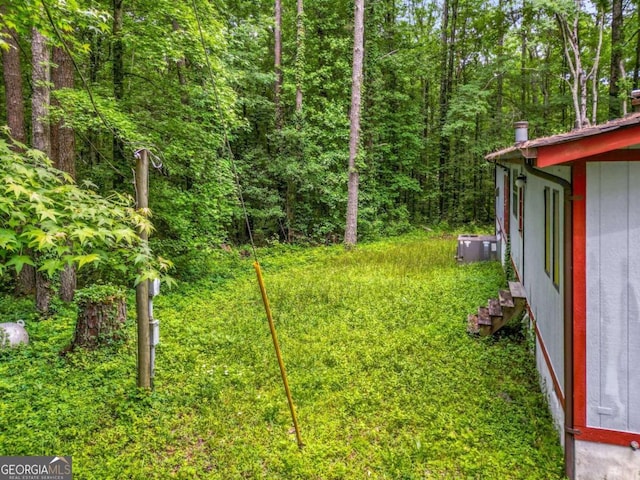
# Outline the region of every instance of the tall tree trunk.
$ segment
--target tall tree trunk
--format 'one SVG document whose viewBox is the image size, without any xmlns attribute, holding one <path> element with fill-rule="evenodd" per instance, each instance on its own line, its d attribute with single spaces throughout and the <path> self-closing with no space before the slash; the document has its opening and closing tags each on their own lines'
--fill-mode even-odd
<svg viewBox="0 0 640 480">
<path fill-rule="evenodd" d="M 441 39 L 441 46 L 442 50 L 441 63 L 440 106 L 440 134 L 438 179 L 439 189 L 439 208 L 440 219 L 445 217 L 447 209 L 447 204 L 446 200 L 447 194 L 447 170 L 450 154 L 451 145 L 450 139 L 443 134 L 447 118 L 453 82 L 453 75 L 455 40 L 456 34 L 455 28 L 457 11 L 457 0 L 453 0 L 452 5 L 449 0 L 445 0 L 443 7 L 443 13 Z"/>
<path fill-rule="evenodd" d="M 495 107 L 496 115 L 494 121 L 494 126 L 492 134 L 497 138 L 501 130 L 502 122 L 503 97 L 504 83 L 503 73 L 504 63 L 504 41 L 508 27 L 506 20 L 506 16 L 504 12 L 504 0 L 499 0 L 499 7 L 497 12 L 498 18 L 498 26 L 497 33 L 498 37 L 497 52 L 498 70 L 496 80 L 496 100 Z"/>
<path fill-rule="evenodd" d="M 304 11 L 303 0 L 297 0 L 297 14 L 296 18 L 297 22 L 296 49 L 296 103 L 295 110 L 299 117 L 302 113 L 303 99 L 303 94 L 302 87 L 304 75 L 304 61 L 305 39 Z"/>
<path fill-rule="evenodd" d="M 597 116 L 599 93 L 598 86 L 599 88 L 599 68 L 600 56 L 603 38 L 604 28 L 604 21 L 605 13 L 603 9 L 599 14 L 597 25 L 599 30 L 598 45 L 595 53 L 593 66 L 588 76 L 591 80 L 592 84 L 592 123 L 597 124 Z"/>
<path fill-rule="evenodd" d="M 580 23 L 581 5 L 580 0 L 575 0 L 575 10 L 571 13 L 572 17 L 560 12 L 555 13 L 562 35 L 564 52 L 572 79 L 570 84 L 575 112 L 575 128 L 582 128 L 590 125 L 587 113 L 588 90 L 587 85 L 588 81 L 597 82 L 597 75 L 603 37 L 604 21 L 604 12 L 601 10 L 597 12 L 598 44 L 594 57 L 592 68 L 587 73 L 580 45 Z M 593 103 L 597 105 L 597 86 L 593 91 Z"/>
<path fill-rule="evenodd" d="M 51 153 L 50 134 L 50 126 L 47 118 L 50 99 L 50 53 L 46 38 L 40 32 L 34 28 L 32 31 L 32 81 L 33 85 L 32 104 L 32 139 L 33 147 L 43 152 L 50 157 Z"/>
<path fill-rule="evenodd" d="M 617 118 L 621 116 L 621 101 L 619 97 L 620 92 L 619 85 L 621 71 L 620 69 L 623 56 L 623 4 L 622 0 L 612 0 L 611 40 L 611 56 L 610 71 L 609 94 L 609 119 Z"/>
<path fill-rule="evenodd" d="M 122 40 L 122 35 L 124 12 L 123 4 L 125 0 L 113 0 L 113 18 L 112 33 L 113 37 L 112 46 L 113 68 L 112 72 L 114 92 L 114 97 L 118 102 L 124 98 L 124 46 Z M 113 142 L 113 160 L 116 165 L 120 165 L 124 160 L 124 145 L 121 139 L 116 135 L 114 135 Z"/>
<path fill-rule="evenodd" d="M 421 136 L 420 161 L 425 167 L 420 176 L 420 185 L 423 192 L 428 191 L 431 187 L 431 176 L 427 173 L 430 169 L 430 157 L 427 146 L 427 141 L 429 137 L 431 121 L 430 116 L 431 109 L 430 106 L 430 87 L 431 85 L 429 77 L 423 76 L 421 79 L 421 117 L 422 121 Z M 431 220 L 433 216 L 431 208 L 432 204 L 431 195 L 427 195 L 426 206 L 424 201 L 421 202 L 421 213 L 422 217 Z"/>
<path fill-rule="evenodd" d="M 52 158 L 55 167 L 69 174 L 75 179 L 76 175 L 75 160 L 75 138 L 73 128 L 61 120 L 51 126 L 51 140 Z M 55 47 L 53 50 L 53 63 L 56 67 L 52 69 L 51 77 L 52 83 L 55 90 L 74 88 L 74 70 L 72 60 L 63 48 Z M 52 103 L 57 104 L 55 100 Z"/>
<path fill-rule="evenodd" d="M 303 117 L 302 113 L 303 103 L 303 94 L 302 87 L 304 76 L 304 56 L 305 40 L 303 0 L 297 0 L 296 27 L 296 49 L 294 74 L 296 87 L 294 122 L 297 130 L 301 130 L 303 126 Z M 286 175 L 285 207 L 286 221 L 286 240 L 291 243 L 294 239 L 295 208 L 296 200 L 296 184 L 291 175 Z M 283 115 L 280 94 L 282 86 L 281 55 L 281 48 L 280 29 L 276 35 L 276 90 L 276 127 L 279 131 L 283 125 Z M 300 137 L 297 145 L 295 161 L 301 164 L 304 160 L 304 144 Z M 277 4 L 282 0 L 276 0 L 276 24 L 281 23 L 281 12 L 277 11 L 282 8 Z M 278 145 L 282 144 L 282 138 Z"/>
<path fill-rule="evenodd" d="M 521 35 L 520 50 L 520 77 L 521 81 L 520 102 L 519 108 L 521 109 L 522 118 L 526 118 L 528 114 L 527 109 L 526 95 L 528 86 L 526 65 L 528 44 L 528 29 L 530 28 L 527 16 L 528 12 L 527 4 L 526 0 L 523 0 L 522 22 L 520 34 Z"/>
<path fill-rule="evenodd" d="M 449 99 L 447 69 L 449 52 L 448 43 L 449 13 L 449 4 L 448 0 L 444 0 L 443 5 L 441 32 L 441 67 L 440 71 L 441 77 L 440 82 L 439 105 L 440 141 L 438 156 L 439 163 L 438 174 L 439 204 L 439 217 L 443 218 L 445 207 L 445 185 L 446 181 L 445 170 L 446 164 L 449 154 L 449 143 L 443 134 L 448 108 L 448 97 Z"/>
<path fill-rule="evenodd" d="M 32 143 L 34 148 L 40 150 L 50 157 L 51 151 L 49 122 L 47 117 L 50 100 L 50 53 L 47 40 L 35 27 L 32 31 L 32 82 L 33 86 L 32 103 Z M 48 314 L 51 293 L 50 288 L 50 280 L 45 273 L 36 271 L 35 285 L 36 289 L 36 307 L 42 314 Z"/>
<path fill-rule="evenodd" d="M 621 117 L 625 117 L 627 115 L 628 111 L 628 102 L 630 99 L 623 95 L 621 99 Z M 626 71 L 623 60 L 620 63 L 620 72 L 621 78 L 626 78 L 627 74 L 626 75 Z"/>
<path fill-rule="evenodd" d="M 275 114 L 275 125 L 277 130 L 281 130 L 283 125 L 283 115 L 281 101 L 281 93 L 283 80 L 281 60 L 282 50 L 281 36 L 282 18 L 282 5 L 281 0 L 275 0 L 275 28 L 274 32 L 275 40 L 274 52 L 275 76 L 274 94 Z"/>
<path fill-rule="evenodd" d="M 8 46 L 8 50 L 2 50 L 3 70 L 6 104 L 7 124 L 13 139 L 25 145 L 27 140 L 21 68 L 19 46 L 17 42 L 17 32 L 4 26 L 1 31 Z M 35 269 L 29 265 L 24 265 L 16 280 L 16 295 L 32 295 L 35 290 Z M 0 13 L 5 9 L 1 8 Z"/>
<path fill-rule="evenodd" d="M 358 150 L 360 137 L 361 91 L 363 79 L 364 39 L 364 14 L 365 0 L 355 0 L 354 17 L 354 44 L 353 53 L 352 86 L 350 121 L 349 160 L 347 212 L 344 242 L 347 247 L 355 246 L 357 239 L 358 199 L 359 183 L 359 174 L 357 164 Z"/>
<path fill-rule="evenodd" d="M 91 38 L 91 42 L 89 56 L 88 61 L 89 59 L 89 80 L 92 85 L 96 83 L 98 79 L 98 73 L 101 67 L 101 57 L 100 53 L 102 48 L 102 36 L 94 33 Z M 89 153 L 89 162 L 91 166 L 96 165 L 99 160 L 98 150 L 99 138 L 94 128 L 90 128 L 87 133 L 86 138 L 86 147 Z"/>
<path fill-rule="evenodd" d="M 69 174 L 72 178 L 76 178 L 75 157 L 75 137 L 73 129 L 61 120 L 51 126 L 51 140 L 52 158 L 55 167 Z M 52 56 L 55 67 L 52 71 L 51 77 L 54 90 L 74 87 L 74 70 L 72 60 L 63 48 L 55 47 Z M 76 273 L 74 265 L 67 265 L 61 273 L 60 279 L 61 283 L 59 293 L 62 300 L 66 302 L 72 301 L 76 290 Z M 56 104 L 55 99 L 52 103 Z"/>
<path fill-rule="evenodd" d="M 571 21 L 565 14 L 556 13 L 556 17 L 563 37 L 563 45 L 565 56 L 571 77 L 571 81 L 567 80 L 571 91 L 575 117 L 574 128 L 578 129 L 588 125 L 588 120 L 586 117 L 586 74 L 582 65 L 582 59 L 579 49 L 579 29 L 578 12 L 576 12 L 574 17 Z"/>
<path fill-rule="evenodd" d="M 19 47 L 16 40 L 17 33 L 3 26 L 2 31 L 4 38 L 8 45 L 8 50 L 2 50 L 3 66 L 3 72 L 5 91 L 7 119 L 7 123 L 12 136 L 15 140 L 24 144 L 27 140 L 26 131 L 22 82 Z"/>
<path fill-rule="evenodd" d="M 184 106 L 188 104 L 188 95 L 186 89 L 187 82 L 185 76 L 184 70 L 186 66 L 186 59 L 182 57 L 175 61 L 175 62 L 179 84 L 181 87 L 181 102 Z M 178 32 L 182 30 L 179 23 L 176 19 L 172 19 L 172 28 L 174 32 Z"/>
<path fill-rule="evenodd" d="M 637 89 L 640 88 L 640 33 L 636 37 L 635 55 L 633 79 L 633 89 Z M 636 18 L 638 18 L 640 24 L 640 0 L 636 0 Z"/>
</svg>

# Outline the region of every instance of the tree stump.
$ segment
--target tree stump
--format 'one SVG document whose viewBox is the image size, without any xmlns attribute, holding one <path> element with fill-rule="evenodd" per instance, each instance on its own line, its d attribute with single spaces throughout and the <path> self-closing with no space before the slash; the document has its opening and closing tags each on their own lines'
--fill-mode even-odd
<svg viewBox="0 0 640 480">
<path fill-rule="evenodd" d="M 97 347 L 123 338 L 122 328 L 126 319 L 126 300 L 124 290 L 110 285 L 99 285 L 80 290 L 76 293 L 76 302 L 79 308 L 72 348 L 80 347 L 92 349 Z"/>
</svg>

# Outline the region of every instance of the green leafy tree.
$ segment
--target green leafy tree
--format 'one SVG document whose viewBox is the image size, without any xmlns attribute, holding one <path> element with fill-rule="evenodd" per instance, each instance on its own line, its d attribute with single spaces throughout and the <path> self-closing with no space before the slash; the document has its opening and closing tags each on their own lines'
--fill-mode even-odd
<svg viewBox="0 0 640 480">
<path fill-rule="evenodd" d="M 131 198 L 115 193 L 107 199 L 94 192 L 88 183 L 82 188 L 76 185 L 70 175 L 54 168 L 49 160 L 41 152 L 20 146 L 24 154 L 11 149 L 5 140 L 0 139 L 0 186 L 4 192 L 0 200 L 0 274 L 13 269 L 18 272 L 26 265 L 32 265 L 39 272 L 51 279 L 68 265 L 74 265 L 79 269 L 87 266 L 116 268 L 136 282 L 158 277 L 161 271 L 167 270 L 171 263 L 159 257 L 154 258 L 147 243 L 140 240 L 137 231 L 150 231 L 152 227 L 147 212 L 135 211 Z"/>
</svg>

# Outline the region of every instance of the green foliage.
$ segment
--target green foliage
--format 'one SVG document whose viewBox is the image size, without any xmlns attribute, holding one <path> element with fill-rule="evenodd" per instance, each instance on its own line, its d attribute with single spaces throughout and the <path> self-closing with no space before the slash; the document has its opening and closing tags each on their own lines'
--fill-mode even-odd
<svg viewBox="0 0 640 480">
<path fill-rule="evenodd" d="M 12 298 L 11 296 L 0 294 L 0 317 L 3 322 L 17 322 L 18 320 L 22 320 L 28 323 L 39 319 L 39 315 L 35 308 L 34 303 L 31 299 L 25 298 Z"/>
<path fill-rule="evenodd" d="M 64 118 L 67 125 L 80 135 L 86 135 L 90 132 L 101 132 L 105 134 L 111 134 L 115 132 L 119 139 L 131 144 L 138 145 L 149 144 L 150 138 L 140 133 L 137 126 L 127 114 L 122 112 L 114 101 L 109 98 L 104 98 L 99 94 L 93 93 L 92 100 L 84 90 L 63 89 L 54 91 L 54 96 L 59 104 L 50 109 L 51 119 L 56 120 Z M 96 107 L 101 115 L 96 115 Z"/>
<path fill-rule="evenodd" d="M 112 302 L 125 299 L 125 290 L 121 287 L 108 284 L 106 285 L 95 285 L 87 287 L 77 291 L 74 298 L 75 303 L 81 307 L 82 307 L 89 303 Z"/>
<path fill-rule="evenodd" d="M 28 77 L 29 36 L 33 27 L 40 29 L 54 46 L 68 45 L 78 68 L 75 88 L 54 91 L 50 119 L 61 120 L 76 131 L 78 183 L 90 180 L 98 193 L 133 194 L 130 177 L 134 150 L 149 147 L 163 166 L 152 172 L 150 205 L 157 229 L 151 241 L 166 256 L 179 257 L 184 277 L 195 275 L 203 251 L 214 251 L 220 243 L 241 244 L 249 241 L 225 138 L 229 138 L 255 238 L 262 245 L 273 241 L 331 243 L 342 238 L 345 217 L 353 24 L 353 1 L 323 0 L 305 4 L 303 44 L 297 38 L 298 18 L 293 4 L 282 11 L 284 128 L 276 131 L 274 119 L 273 2 L 240 0 L 232 2 L 145 0 L 123 3 L 122 28 L 114 38 L 114 2 L 77 0 L 47 2 L 51 23 L 38 2 L 6 2 L 2 24 L 14 29 L 23 53 L 22 77 Z M 451 225 L 492 222 L 493 175 L 483 158 L 486 153 L 512 143 L 512 121 L 528 119 L 532 138 L 572 129 L 572 104 L 558 16 L 574 17 L 576 2 L 540 0 L 522 3 L 476 0 L 413 2 L 379 0 L 367 2 L 360 170 L 360 236 L 370 239 L 444 221 Z M 580 49 L 590 65 L 598 38 L 594 17 L 603 2 L 585 2 L 580 17 Z M 113 70 L 116 39 L 123 49 L 123 92 L 115 98 Z M 629 75 L 619 85 L 629 90 L 636 42 L 628 41 L 621 47 Z M 625 6 L 626 38 L 631 38 L 639 13 Z M 602 61 L 598 91 L 604 94 L 608 69 Z M 302 112 L 295 111 L 295 93 L 299 83 L 303 93 Z M 603 60 L 611 56 L 610 34 L 604 31 Z M 601 100 L 597 117 L 603 118 L 609 104 Z M 449 12 L 447 30 L 442 32 L 444 7 Z M 12 265 L 18 267 L 28 259 L 16 256 Z"/>
<path fill-rule="evenodd" d="M 508 281 L 515 281 L 517 280 L 514 267 L 513 262 L 511 255 L 511 244 L 508 240 L 504 254 L 503 263 L 506 277 Z"/>
<path fill-rule="evenodd" d="M 203 279 L 155 300 L 155 313 L 161 324 L 161 342 L 157 349 L 155 389 L 150 395 L 135 390 L 135 343 L 127 340 L 116 350 L 71 353 L 63 358 L 57 354 L 73 330 L 73 317 L 28 324 L 32 342 L 28 347 L 5 353 L 0 366 L 0 452 L 31 456 L 61 450 L 73 456 L 76 476 L 87 479 L 122 478 L 293 478 L 351 479 L 370 478 L 476 478 L 533 479 L 562 477 L 562 451 L 537 381 L 534 358 L 519 339 L 507 336 L 480 341 L 465 334 L 465 316 L 505 283 L 499 262 L 457 266 L 454 260 L 455 237 L 437 232 L 412 234 L 390 241 L 362 245 L 349 253 L 337 247 L 305 248 L 278 245 L 259 253 L 305 443 L 303 451 L 297 449 L 261 299 L 249 261 L 220 255 L 217 271 L 229 271 L 237 278 L 216 283 Z M 136 325 L 126 325 L 132 334 Z"/>
<path fill-rule="evenodd" d="M 19 273 L 25 264 L 34 266 L 51 277 L 68 265 L 75 264 L 79 270 L 87 265 L 98 266 L 109 261 L 121 270 L 130 267 L 129 276 L 141 280 L 159 276 L 159 270 L 166 270 L 171 264 L 162 258 L 153 258 L 146 242 L 141 242 L 137 232 L 142 231 L 148 232 L 153 228 L 145 212 L 138 212 L 133 208 L 131 199 L 117 193 L 106 199 L 89 189 L 91 185 L 87 183 L 84 188 L 77 187 L 69 176 L 51 166 L 50 161 L 39 152 L 27 149 L 23 155 L 14 151 L 0 138 L 0 184 L 4 194 L 0 199 L 0 272 L 4 273 L 10 268 Z"/>
</svg>

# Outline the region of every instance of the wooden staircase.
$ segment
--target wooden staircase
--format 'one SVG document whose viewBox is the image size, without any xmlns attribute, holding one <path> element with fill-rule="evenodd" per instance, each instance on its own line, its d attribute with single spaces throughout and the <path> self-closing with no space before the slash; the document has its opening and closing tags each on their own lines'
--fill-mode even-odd
<svg viewBox="0 0 640 480">
<path fill-rule="evenodd" d="M 523 287 L 520 282 L 509 282 L 509 290 L 500 290 L 498 299 L 489 299 L 487 307 L 482 306 L 478 308 L 478 313 L 469 315 L 467 321 L 467 330 L 470 334 L 483 336 L 487 336 L 493 334 L 513 319 L 519 317 L 524 310 L 526 305 L 526 295 Z"/>
</svg>

